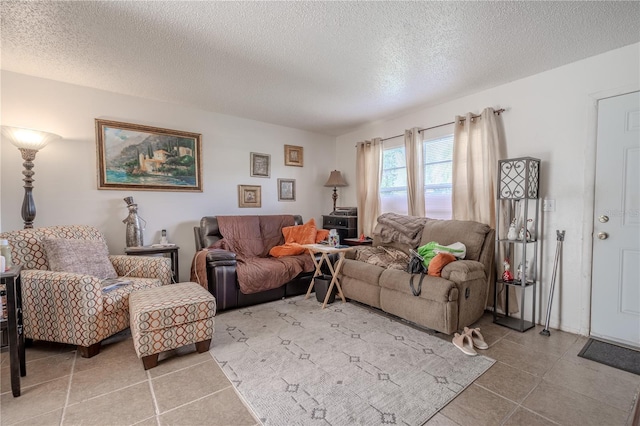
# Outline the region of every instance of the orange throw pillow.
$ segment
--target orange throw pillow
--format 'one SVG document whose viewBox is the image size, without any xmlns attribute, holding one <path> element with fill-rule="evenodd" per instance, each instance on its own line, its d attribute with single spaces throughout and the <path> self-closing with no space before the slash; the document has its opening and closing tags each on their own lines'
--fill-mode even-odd
<svg viewBox="0 0 640 426">
<path fill-rule="evenodd" d="M 274 257 L 278 257 L 291 256 L 303 254 L 307 250 L 299 244 L 295 243 L 288 243 L 280 246 L 275 246 L 270 250 L 269 254 Z"/>
<path fill-rule="evenodd" d="M 285 244 L 291 243 L 306 244 L 312 244 L 316 243 L 316 237 L 317 231 L 315 221 L 312 217 L 308 222 L 302 225 L 292 226 L 282 228 L 283 235 L 285 239 Z"/>
<path fill-rule="evenodd" d="M 452 262 L 456 260 L 455 256 L 449 253 L 439 253 L 433 258 L 429 264 L 428 269 L 428 275 L 432 276 L 441 277 L 441 271 L 443 267 Z"/>
<path fill-rule="evenodd" d="M 318 243 L 327 239 L 330 231 L 328 230 L 322 229 L 318 229 L 317 232 L 315 242 Z"/>
</svg>

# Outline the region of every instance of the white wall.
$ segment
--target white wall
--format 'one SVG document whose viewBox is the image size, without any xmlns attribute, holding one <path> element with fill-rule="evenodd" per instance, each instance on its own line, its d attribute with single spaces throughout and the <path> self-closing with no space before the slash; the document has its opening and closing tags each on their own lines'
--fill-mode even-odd
<svg viewBox="0 0 640 426">
<path fill-rule="evenodd" d="M 143 99 L 2 71 L 1 90 L 2 124 L 48 131 L 61 135 L 64 139 L 52 143 L 38 153 L 35 161 L 34 196 L 37 209 L 35 227 L 64 224 L 88 224 L 96 226 L 105 233 L 111 253 L 122 253 L 125 245 L 125 226 L 121 221 L 128 215 L 124 197 L 131 195 L 138 204 L 138 214 L 148 222 L 144 235 L 146 244 L 159 242 L 161 228 L 167 230 L 169 240 L 180 245 L 180 280 L 188 280 L 190 264 L 195 250 L 192 227 L 197 225 L 201 216 L 224 214 L 266 214 L 289 213 L 301 214 L 305 220 L 314 217 L 317 223 L 331 208 L 331 191 L 323 185 L 334 166 L 334 138 L 256 121 L 213 113 L 183 106 Z M 116 190 L 97 190 L 95 117 L 198 133 L 202 133 L 203 181 L 204 191 L 199 193 Z M 3 140 L 0 151 L 0 230 L 5 231 L 23 228 L 20 212 L 23 197 L 22 162 L 19 151 L 7 141 Z M 262 185 L 262 209 L 238 208 L 237 184 Z M 271 154 L 271 178 L 250 178 L 250 152 Z M 296 178 L 297 196 L 296 202 L 277 202 L 277 178 Z M 302 146 L 304 150 L 304 167 L 284 166 L 284 144 Z"/>
<path fill-rule="evenodd" d="M 542 160 L 540 186 L 542 198 L 556 199 L 556 211 L 543 213 L 541 223 L 544 240 L 541 249 L 541 284 L 538 289 L 538 322 L 544 320 L 556 246 L 555 229 L 566 230 L 561 266 L 558 275 L 551 319 L 551 327 L 584 334 L 588 334 L 590 301 L 591 241 L 595 138 L 595 99 L 640 89 L 640 44 L 635 44 L 468 96 L 430 107 L 390 120 L 370 124 L 356 131 L 338 137 L 336 143 L 337 168 L 344 170 L 347 179 L 355 177 L 355 142 L 376 137 L 388 137 L 403 133 L 405 128 L 428 127 L 452 121 L 456 115 L 463 115 L 467 112 L 479 113 L 484 107 L 506 108 L 503 118 L 508 157 L 532 156 Z M 356 204 L 355 185 L 350 185 L 340 193 L 345 203 Z"/>
</svg>

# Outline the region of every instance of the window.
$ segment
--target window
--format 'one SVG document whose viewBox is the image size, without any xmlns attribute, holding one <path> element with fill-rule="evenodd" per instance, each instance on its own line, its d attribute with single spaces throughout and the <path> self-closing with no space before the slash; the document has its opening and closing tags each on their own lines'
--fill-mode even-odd
<svg viewBox="0 0 640 426">
<path fill-rule="evenodd" d="M 452 167 L 453 135 L 446 136 L 425 140 L 423 144 L 424 173 L 425 181 L 425 211 L 427 217 L 439 219 L 450 219 L 452 214 L 451 202 L 452 184 Z M 393 212 L 406 215 L 408 211 L 407 202 L 407 185 L 405 151 L 403 145 L 399 146 L 396 145 L 383 149 L 383 163 L 382 178 L 380 187 L 382 207 L 382 212 Z"/>
</svg>

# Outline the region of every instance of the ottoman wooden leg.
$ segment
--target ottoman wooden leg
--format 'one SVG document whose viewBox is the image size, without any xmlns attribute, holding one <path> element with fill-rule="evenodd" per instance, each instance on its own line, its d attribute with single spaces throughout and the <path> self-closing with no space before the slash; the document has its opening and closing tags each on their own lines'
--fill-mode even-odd
<svg viewBox="0 0 640 426">
<path fill-rule="evenodd" d="M 211 342 L 211 339 L 209 339 L 204 341 L 198 342 L 196 342 L 196 349 L 198 353 L 203 353 L 209 350 Z"/>
<path fill-rule="evenodd" d="M 147 370 L 156 367 L 158 363 L 158 358 L 159 354 L 155 354 L 151 355 L 142 357 L 143 365 L 145 370 Z"/>
<path fill-rule="evenodd" d="M 101 347 L 101 341 L 96 343 L 89 346 L 78 346 L 77 348 L 82 358 L 90 358 L 98 354 L 99 354 Z"/>
</svg>

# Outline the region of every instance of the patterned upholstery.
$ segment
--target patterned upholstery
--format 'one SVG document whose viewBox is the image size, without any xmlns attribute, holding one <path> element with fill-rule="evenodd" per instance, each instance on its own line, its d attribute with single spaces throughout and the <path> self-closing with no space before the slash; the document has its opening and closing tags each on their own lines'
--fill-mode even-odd
<svg viewBox="0 0 640 426">
<path fill-rule="evenodd" d="M 130 298 L 130 321 L 135 350 L 139 358 L 141 358 L 190 344 L 205 341 L 212 338 L 214 330 L 214 317 L 216 310 L 215 298 L 197 283 L 187 282 L 161 287 L 148 289 L 133 293 Z"/>
<path fill-rule="evenodd" d="M 66 238 L 104 241 L 104 237 L 95 227 L 79 225 L 69 225 L 27 229 L 0 234 L 0 239 L 9 239 L 14 263 L 23 265 L 21 276 L 24 332 L 26 338 L 64 343 L 87 347 L 95 344 L 129 326 L 129 314 L 128 301 L 130 293 L 135 290 L 169 284 L 172 276 L 170 259 L 162 257 L 149 257 L 109 256 L 119 276 L 126 276 L 133 283 L 108 292 L 102 292 L 101 279 L 87 275 L 49 271 L 46 255 L 41 241 L 46 238 Z"/>
</svg>

